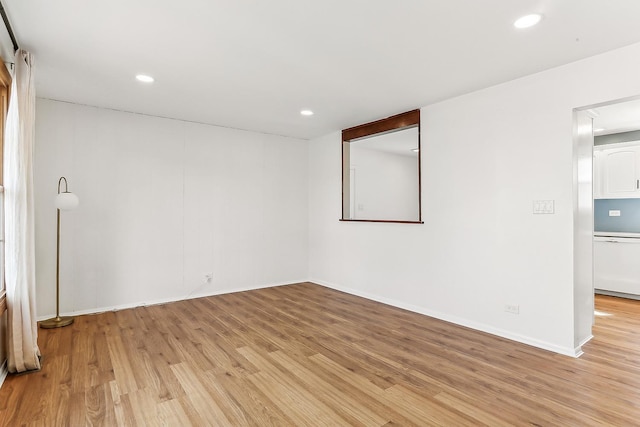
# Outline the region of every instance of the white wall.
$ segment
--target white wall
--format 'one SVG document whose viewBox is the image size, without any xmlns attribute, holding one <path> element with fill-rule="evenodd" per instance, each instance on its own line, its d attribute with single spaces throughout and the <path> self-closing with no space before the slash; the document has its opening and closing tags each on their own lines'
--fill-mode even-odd
<svg viewBox="0 0 640 427">
<path fill-rule="evenodd" d="M 62 213 L 61 282 L 61 312 L 93 312 L 112 307 L 132 306 L 145 302 L 156 302 L 306 280 L 308 276 L 307 168 L 307 143 L 300 140 L 39 99 L 37 105 L 36 147 L 35 162 L 38 314 L 41 319 L 55 313 L 55 199 L 58 177 L 66 176 L 71 190 L 80 197 L 79 209 Z M 203 283 L 203 274 L 213 272 L 212 283 Z"/>
<path fill-rule="evenodd" d="M 594 155 L 593 117 L 589 111 L 575 111 L 573 127 L 574 183 L 573 205 L 574 211 L 574 250 L 573 254 L 574 274 L 574 346 L 581 349 L 582 344 L 592 338 L 592 329 L 594 317 L 594 241 L 593 237 L 594 223 Z"/>
<path fill-rule="evenodd" d="M 591 58 L 422 108 L 422 208 L 424 225 L 356 223 L 340 222 L 340 135 L 336 133 L 310 141 L 309 168 L 310 280 L 346 291 L 383 301 L 562 353 L 574 355 L 580 352 L 576 344 L 584 341 L 585 327 L 575 322 L 590 321 L 589 304 L 576 302 L 575 309 L 586 313 L 574 313 L 574 197 L 578 189 L 574 179 L 573 108 L 640 94 L 640 43 Z M 532 201 L 555 200 L 555 215 L 532 215 Z M 503 312 L 505 303 L 520 305 L 519 316 Z M 588 276 L 578 281 L 581 287 L 593 286 Z M 589 295 L 588 289 L 575 294 Z"/>
</svg>

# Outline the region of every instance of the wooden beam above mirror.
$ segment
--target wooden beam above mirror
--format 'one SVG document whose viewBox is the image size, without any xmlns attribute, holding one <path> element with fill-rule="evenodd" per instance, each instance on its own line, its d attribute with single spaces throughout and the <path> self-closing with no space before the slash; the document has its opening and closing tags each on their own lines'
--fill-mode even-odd
<svg viewBox="0 0 640 427">
<path fill-rule="evenodd" d="M 361 138 L 374 135 L 397 130 L 408 127 L 419 125 L 420 121 L 420 109 L 410 111 L 395 115 L 368 123 L 342 130 L 342 141 L 350 141 Z"/>
</svg>

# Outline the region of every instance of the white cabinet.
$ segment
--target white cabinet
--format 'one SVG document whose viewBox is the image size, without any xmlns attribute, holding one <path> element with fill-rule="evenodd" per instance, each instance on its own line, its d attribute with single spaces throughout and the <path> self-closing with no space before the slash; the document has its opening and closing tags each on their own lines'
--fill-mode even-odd
<svg viewBox="0 0 640 427">
<path fill-rule="evenodd" d="M 640 140 L 632 143 L 617 144 L 609 146 L 601 146 L 594 148 L 594 197 L 607 199 L 618 198 L 640 198 Z"/>
<path fill-rule="evenodd" d="M 640 238 L 594 237 L 594 288 L 597 290 L 611 291 L 621 293 L 640 295 Z"/>
</svg>

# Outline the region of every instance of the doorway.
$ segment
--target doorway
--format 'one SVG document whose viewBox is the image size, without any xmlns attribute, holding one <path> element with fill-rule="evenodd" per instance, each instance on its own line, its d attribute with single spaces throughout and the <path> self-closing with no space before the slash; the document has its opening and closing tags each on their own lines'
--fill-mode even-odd
<svg viewBox="0 0 640 427">
<path fill-rule="evenodd" d="M 603 269 L 611 259 L 633 267 L 631 249 L 640 251 L 640 96 L 585 107 L 574 110 L 574 189 L 574 246 L 574 344 L 579 348 L 590 339 L 595 318 L 594 293 L 607 293 L 604 283 L 614 281 L 614 275 L 608 273 L 619 268 L 612 264 L 610 270 Z M 629 297 L 637 294 L 640 299 L 640 275 L 625 273 L 621 270 L 616 283 L 628 285 L 633 280 L 637 281 L 637 288 L 612 287 L 626 292 L 617 292 L 618 296 Z M 626 246 L 617 246 L 620 238 L 634 240 L 623 240 Z M 638 210 L 636 215 L 634 210 L 636 206 Z M 615 254 L 609 253 L 611 248 Z"/>
<path fill-rule="evenodd" d="M 637 261 L 640 257 L 640 99 L 614 103 L 589 110 L 594 114 L 593 123 L 594 145 L 593 151 L 594 245 L 594 288 L 596 293 L 640 300 L 640 265 Z"/>
</svg>

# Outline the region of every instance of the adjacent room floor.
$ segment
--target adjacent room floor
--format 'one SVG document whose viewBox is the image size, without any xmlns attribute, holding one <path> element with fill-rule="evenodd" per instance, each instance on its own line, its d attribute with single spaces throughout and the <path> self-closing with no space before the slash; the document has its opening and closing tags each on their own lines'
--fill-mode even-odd
<svg viewBox="0 0 640 427">
<path fill-rule="evenodd" d="M 596 296 L 597 315 L 594 340 L 584 346 L 585 354 L 577 360 L 308 283 L 298 284 L 78 317 L 72 326 L 55 330 L 39 330 L 44 369 L 37 373 L 8 377 L 0 391 L 0 425 L 97 425 L 240 426 L 419 425 L 476 426 L 525 425 L 635 425 L 640 417 L 640 301 Z"/>
</svg>

